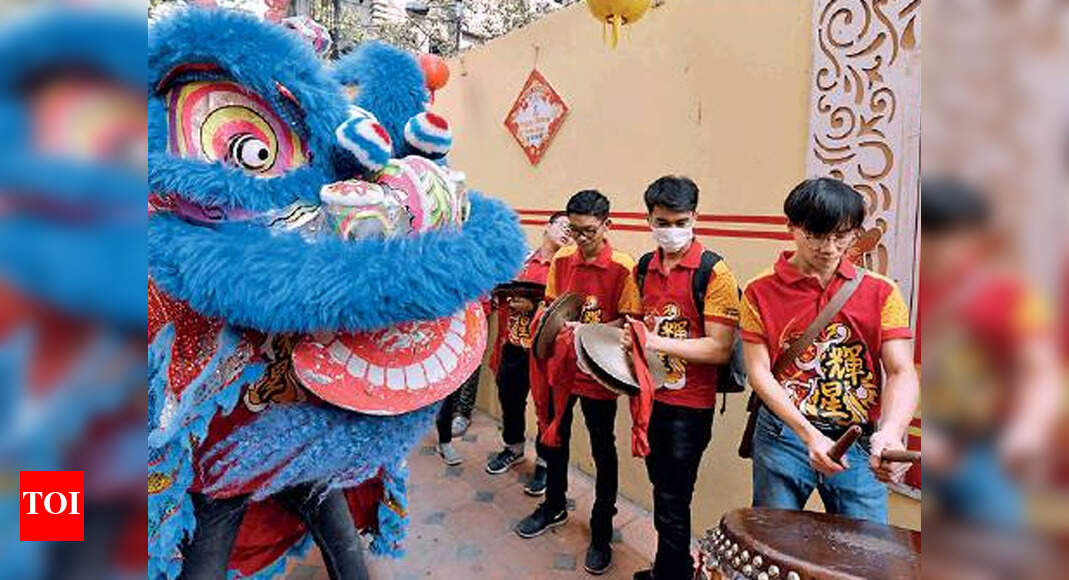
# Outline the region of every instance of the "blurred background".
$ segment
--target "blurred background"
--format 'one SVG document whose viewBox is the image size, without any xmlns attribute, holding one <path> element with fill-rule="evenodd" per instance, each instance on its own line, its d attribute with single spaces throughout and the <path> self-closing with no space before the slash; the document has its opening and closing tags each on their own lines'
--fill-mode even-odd
<svg viewBox="0 0 1069 580">
<path fill-rule="evenodd" d="M 973 2 L 925 2 L 925 38 L 919 307 L 920 351 L 922 363 L 924 564 L 926 577 L 1064 577 L 1066 534 L 1069 523 L 1069 425 L 1066 399 L 1067 315 L 1069 243 L 1065 221 L 1069 215 L 1069 75 L 1069 11 L 1064 3 L 1043 1 Z"/>
<path fill-rule="evenodd" d="M 146 557 L 145 444 L 146 188 L 145 8 L 34 5 L 5 3 L 0 11 L 0 157 L 0 519 L 0 578 L 144 578 Z M 19 471 L 77 470 L 85 472 L 85 542 L 19 542 Z"/>
<path fill-rule="evenodd" d="M 924 575 L 933 578 L 1063 578 L 1069 533 L 1069 401 L 1066 395 L 1066 360 L 1069 355 L 1069 66 L 1069 7 L 1056 0 L 977 1 L 929 0 L 922 5 L 925 34 L 915 33 L 924 52 L 921 169 L 907 178 L 920 184 L 919 264 L 916 273 L 917 359 L 922 371 Z M 0 6 L 0 203 L 0 525 L 0 578 L 143 578 L 145 567 L 145 214 L 146 186 L 145 34 L 149 5 L 99 6 L 9 2 Z M 86 473 L 86 542 L 49 544 L 18 541 L 18 471 L 78 469 Z M 426 51 L 436 41 L 446 55 L 462 45 L 450 43 L 447 13 L 439 31 L 431 23 L 411 41 Z M 465 32 L 464 42 L 480 41 L 478 34 Z"/>
</svg>

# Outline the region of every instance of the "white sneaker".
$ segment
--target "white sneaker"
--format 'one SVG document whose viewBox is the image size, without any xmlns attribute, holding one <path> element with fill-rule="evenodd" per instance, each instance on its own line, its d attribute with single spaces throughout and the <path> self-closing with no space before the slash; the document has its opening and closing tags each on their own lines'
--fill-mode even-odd
<svg viewBox="0 0 1069 580">
<path fill-rule="evenodd" d="M 451 443 L 437 444 L 437 452 L 445 464 L 449 466 L 454 466 L 463 463 L 463 459 L 455 449 Z"/>
<path fill-rule="evenodd" d="M 458 437 L 464 434 L 470 425 L 471 421 L 462 415 L 457 415 L 453 420 L 451 426 L 452 437 Z"/>
</svg>

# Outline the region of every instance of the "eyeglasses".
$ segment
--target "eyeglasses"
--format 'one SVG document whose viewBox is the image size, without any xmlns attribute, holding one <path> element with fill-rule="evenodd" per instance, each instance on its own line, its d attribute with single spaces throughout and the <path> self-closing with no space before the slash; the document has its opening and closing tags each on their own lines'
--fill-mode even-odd
<svg viewBox="0 0 1069 580">
<path fill-rule="evenodd" d="M 573 238 L 594 238 L 604 225 L 604 222 L 596 226 L 591 226 L 582 228 L 578 228 L 569 225 L 567 230 Z"/>
<path fill-rule="evenodd" d="M 823 247 L 829 241 L 838 249 L 842 250 L 847 248 L 853 244 L 857 237 L 857 232 L 854 230 L 835 232 L 823 235 L 816 235 L 799 228 L 803 236 L 812 247 L 817 248 Z"/>
</svg>

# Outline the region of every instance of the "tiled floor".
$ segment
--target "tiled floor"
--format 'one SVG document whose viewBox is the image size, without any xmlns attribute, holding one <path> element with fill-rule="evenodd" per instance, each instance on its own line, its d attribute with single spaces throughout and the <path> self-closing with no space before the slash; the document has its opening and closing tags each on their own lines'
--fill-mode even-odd
<svg viewBox="0 0 1069 580">
<path fill-rule="evenodd" d="M 455 445 L 466 461 L 459 467 L 445 467 L 434 452 L 435 435 L 429 435 L 410 457 L 410 497 L 411 523 L 406 544 L 408 554 L 403 560 L 370 560 L 369 565 L 374 580 L 413 580 L 418 578 L 451 579 L 506 580 L 590 577 L 583 569 L 583 560 L 589 539 L 588 517 L 593 495 L 592 479 L 572 468 L 569 483 L 570 523 L 533 539 L 524 540 L 512 533 L 512 525 L 536 507 L 540 500 L 523 494 L 522 488 L 533 467 L 533 460 L 516 467 L 504 475 L 492 476 L 484 472 L 485 459 L 501 447 L 497 421 L 477 411 L 471 428 Z M 621 497 L 618 501 L 613 567 L 600 578 L 629 579 L 636 570 L 647 568 L 656 542 L 650 514 Z M 286 577 L 292 580 L 327 580 L 318 551 L 313 549 L 305 560 L 291 565 Z M 533 447 L 529 445 L 527 457 L 534 458 Z"/>
</svg>

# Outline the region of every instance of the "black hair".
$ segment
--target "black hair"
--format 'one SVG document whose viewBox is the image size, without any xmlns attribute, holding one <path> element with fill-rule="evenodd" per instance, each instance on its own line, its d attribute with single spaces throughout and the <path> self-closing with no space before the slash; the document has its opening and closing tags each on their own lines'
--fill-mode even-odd
<svg viewBox="0 0 1069 580">
<path fill-rule="evenodd" d="M 556 211 L 551 214 L 547 220 L 547 224 L 551 224 L 561 217 L 567 217 L 567 211 Z"/>
<path fill-rule="evenodd" d="M 593 216 L 601 220 L 605 220 L 608 216 L 610 211 L 610 202 L 603 194 L 596 190 L 590 189 L 580 191 L 573 195 L 569 200 L 566 206 L 566 214 L 587 215 Z"/>
<path fill-rule="evenodd" d="M 981 192 L 961 182 L 944 178 L 928 178 L 921 183 L 921 227 L 922 233 L 931 235 L 963 230 L 982 229 L 988 225 L 990 217 L 990 207 L 986 198 Z"/>
<path fill-rule="evenodd" d="M 807 179 L 798 184 L 790 193 L 784 203 L 784 212 L 790 224 L 800 227 L 807 232 L 817 235 L 826 235 L 837 231 L 857 229 L 862 226 L 865 215 L 864 203 L 861 195 L 849 185 L 840 180 L 824 177 Z"/>
<path fill-rule="evenodd" d="M 695 211 L 698 203 L 699 190 L 696 184 L 689 178 L 682 176 L 665 175 L 659 178 L 648 186 L 644 195 L 644 200 L 648 211 L 652 212 L 655 206 L 660 206 L 675 212 Z"/>
</svg>

